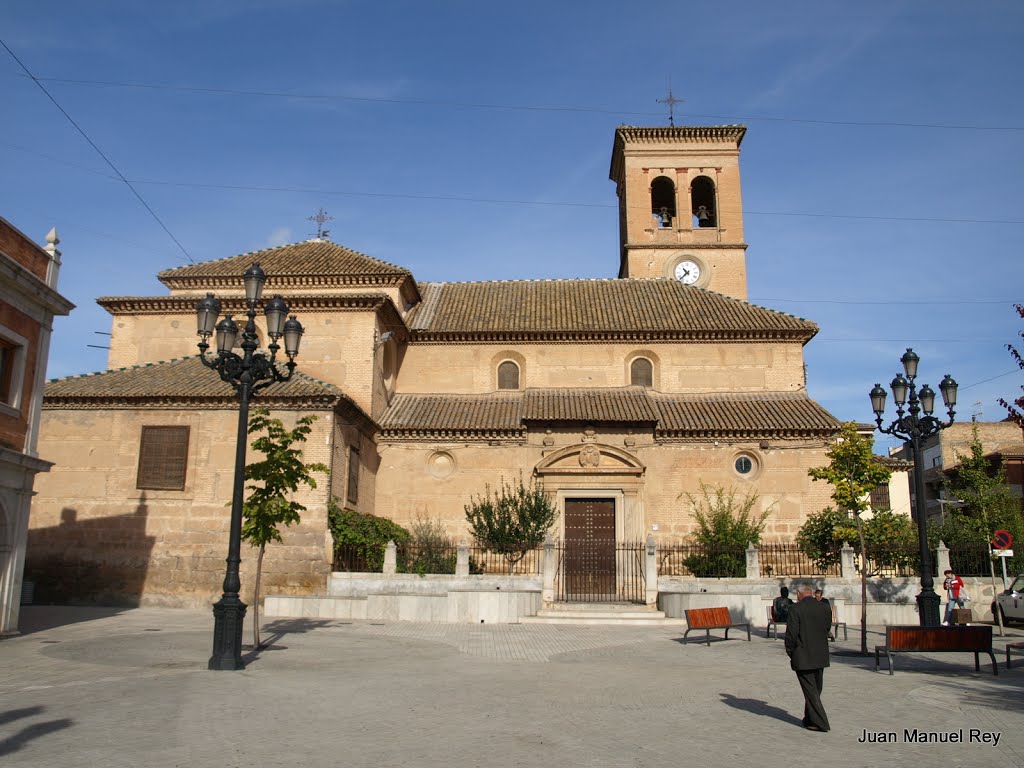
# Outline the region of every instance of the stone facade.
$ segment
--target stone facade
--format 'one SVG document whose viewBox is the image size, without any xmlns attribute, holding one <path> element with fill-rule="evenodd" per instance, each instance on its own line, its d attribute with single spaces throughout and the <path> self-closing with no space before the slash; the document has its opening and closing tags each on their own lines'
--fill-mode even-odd
<svg viewBox="0 0 1024 768">
<path fill-rule="evenodd" d="M 42 439 L 57 465 L 38 498 L 34 528 L 60 532 L 65 508 L 75 510 L 71 524 L 116 519 L 137 530 L 131 561 L 146 573 L 130 591 L 132 600 L 201 600 L 213 596 L 222 564 L 229 489 L 232 400 L 211 371 L 177 360 L 195 354 L 194 303 L 207 291 L 216 292 L 227 313 L 242 314 L 242 272 L 257 261 L 269 276 L 265 295 L 281 294 L 306 327 L 299 364 L 307 390 L 283 388 L 271 397 L 276 407 L 324 413 L 305 455 L 332 464 L 332 477 L 311 497 L 301 526 L 267 551 L 271 589 L 300 594 L 323 590 L 331 556 L 324 514 L 327 499 L 408 525 L 419 519 L 438 520 L 455 539 L 467 538 L 464 505 L 500 482 L 535 479 L 553 496 L 562 512 L 553 534 L 568 537 L 563 510 L 575 499 L 611 500 L 617 540 L 679 540 L 695 529 L 687 494 L 699 494 L 703 485 L 755 491 L 768 515 L 767 539 L 791 539 L 806 516 L 828 505 L 828 487 L 810 481 L 806 469 L 821 464 L 839 423 L 807 396 L 802 348 L 818 331 L 809 321 L 748 304 L 739 177 L 740 125 L 711 128 L 621 128 L 616 131 L 611 173 L 621 205 L 620 279 L 418 284 L 409 271 L 324 240 L 313 240 L 161 272 L 169 296 L 100 298 L 113 317 L 110 367 L 127 369 L 50 383 Z M 141 492 L 135 480 L 142 425 L 190 424 L 189 483 L 184 492 Z M 652 214 L 664 206 L 672 211 L 653 224 Z"/>
</svg>

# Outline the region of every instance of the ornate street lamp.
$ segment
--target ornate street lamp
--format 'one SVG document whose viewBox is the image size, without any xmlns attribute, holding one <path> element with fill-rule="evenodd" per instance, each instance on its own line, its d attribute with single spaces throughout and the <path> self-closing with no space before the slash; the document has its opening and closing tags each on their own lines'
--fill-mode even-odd
<svg viewBox="0 0 1024 768">
<path fill-rule="evenodd" d="M 953 424 L 958 384 L 948 373 L 940 383 L 939 388 L 950 419 L 945 422 L 932 415 L 935 404 L 935 392 L 926 384 L 918 390 L 915 383 L 920 358 L 909 347 L 901 359 L 905 372 L 895 376 L 890 385 L 896 405 L 896 418 L 887 428 L 882 426 L 887 392 L 877 382 L 869 394 L 879 431 L 899 438 L 909 443 L 913 455 L 915 494 L 914 505 L 919 537 L 921 591 L 917 598 L 920 626 L 931 627 L 940 626 L 940 597 L 935 593 L 930 554 L 927 537 L 927 517 L 924 478 L 923 442 Z"/>
<path fill-rule="evenodd" d="M 244 667 L 241 655 L 243 623 L 247 605 L 239 599 L 240 585 L 239 571 L 244 487 L 244 474 L 250 400 L 255 393 L 273 383 L 288 381 L 293 375 L 303 329 L 294 315 L 288 317 L 288 307 L 280 296 L 275 295 L 264 305 L 270 354 L 256 352 L 258 345 L 255 321 L 267 275 L 255 262 L 243 275 L 248 319 L 241 334 L 241 355 L 233 351 L 239 327 L 229 314 L 217 322 L 222 307 L 211 292 L 196 304 L 200 359 L 204 365 L 214 370 L 237 391 L 240 403 L 226 573 L 221 598 L 213 607 L 214 621 L 213 653 L 207 667 L 212 670 L 236 670 Z M 276 355 L 280 349 L 278 341 L 284 336 L 287 373 L 281 373 L 276 366 Z M 207 357 L 209 336 L 215 335 L 217 350 L 216 357 Z"/>
</svg>

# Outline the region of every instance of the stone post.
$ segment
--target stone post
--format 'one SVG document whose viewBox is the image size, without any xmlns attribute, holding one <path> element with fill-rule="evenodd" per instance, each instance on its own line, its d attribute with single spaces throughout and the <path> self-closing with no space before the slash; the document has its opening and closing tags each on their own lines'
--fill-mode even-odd
<svg viewBox="0 0 1024 768">
<path fill-rule="evenodd" d="M 937 548 L 936 565 L 938 578 L 942 579 L 945 571 L 950 568 L 949 549 L 941 539 Z"/>
<path fill-rule="evenodd" d="M 760 579 L 761 575 L 759 551 L 753 542 L 749 542 L 746 551 L 746 579 Z"/>
<path fill-rule="evenodd" d="M 841 556 L 841 577 L 845 579 L 853 579 L 857 577 L 854 558 L 854 550 L 849 543 L 844 541 L 840 552 Z"/>
<path fill-rule="evenodd" d="M 542 571 L 543 582 L 542 583 L 542 606 L 549 607 L 554 603 L 554 585 L 556 565 L 555 559 L 554 542 L 550 535 L 545 538 L 544 545 Z"/>
<path fill-rule="evenodd" d="M 645 604 L 657 606 L 658 592 L 657 547 L 653 534 L 649 533 L 645 543 Z"/>
<path fill-rule="evenodd" d="M 394 575 L 397 571 L 397 549 L 394 541 L 389 541 L 386 546 L 382 573 L 388 575 Z"/>
<path fill-rule="evenodd" d="M 469 549 L 468 545 L 465 541 L 461 541 L 458 545 L 457 550 L 457 557 L 455 575 L 464 577 L 469 575 Z"/>
</svg>

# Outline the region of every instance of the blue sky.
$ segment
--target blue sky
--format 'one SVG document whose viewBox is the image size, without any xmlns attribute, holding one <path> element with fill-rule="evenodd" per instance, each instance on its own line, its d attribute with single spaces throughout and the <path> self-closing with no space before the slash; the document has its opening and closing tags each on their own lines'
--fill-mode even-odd
<svg viewBox="0 0 1024 768">
<path fill-rule="evenodd" d="M 169 235 L 8 52 L 0 49 L 4 119 L 0 121 L 0 214 L 38 242 L 57 225 L 65 254 L 60 290 L 79 306 L 69 318 L 57 320 L 48 376 L 55 377 L 105 369 L 104 337 L 111 320 L 94 302 L 98 296 L 163 294 L 157 270 L 308 238 L 315 228 L 306 218 L 323 206 L 335 241 L 410 269 L 420 281 L 615 277 L 618 261 L 614 187 L 607 175 L 615 126 L 666 124 L 663 99 L 669 80 L 681 104 L 676 124 L 747 124 L 741 155 L 750 301 L 814 320 L 822 329 L 806 348 L 810 394 L 841 419 L 872 420 L 866 393 L 875 382 L 891 380 L 907 345 L 922 355 L 921 380 L 934 386 L 947 371 L 962 384 L 960 417 L 1003 418 L 995 399 L 1016 396 L 1024 379 L 1005 349 L 1022 328 L 1011 304 L 1024 301 L 1020 264 L 1023 238 L 1024 117 L 1019 80 L 1024 67 L 1024 4 L 1017 2 L 758 2 L 547 2 L 212 0 L 160 3 L 9 0 L 0 7 L 0 38 L 143 197 Z"/>
</svg>

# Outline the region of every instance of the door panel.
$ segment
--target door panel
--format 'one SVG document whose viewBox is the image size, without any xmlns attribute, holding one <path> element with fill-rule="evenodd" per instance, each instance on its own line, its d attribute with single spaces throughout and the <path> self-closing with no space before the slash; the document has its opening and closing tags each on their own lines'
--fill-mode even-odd
<svg viewBox="0 0 1024 768">
<path fill-rule="evenodd" d="M 615 505 L 614 499 L 567 499 L 565 503 L 565 591 L 568 599 L 589 600 L 599 600 L 613 598 L 616 592 Z"/>
</svg>

